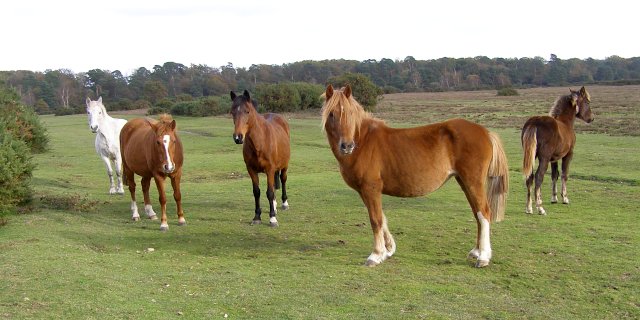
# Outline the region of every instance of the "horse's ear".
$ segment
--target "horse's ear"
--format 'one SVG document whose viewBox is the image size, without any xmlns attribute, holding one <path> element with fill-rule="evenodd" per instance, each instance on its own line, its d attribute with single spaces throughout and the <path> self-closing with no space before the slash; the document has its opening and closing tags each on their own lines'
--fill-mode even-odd
<svg viewBox="0 0 640 320">
<path fill-rule="evenodd" d="M 331 98 L 334 92 L 333 86 L 330 84 L 329 84 L 326 89 L 325 93 L 325 97 L 327 100 Z"/>
<path fill-rule="evenodd" d="M 245 89 L 243 93 L 243 94 L 247 99 L 248 100 L 250 101 L 251 100 L 250 95 L 248 91 L 248 90 Z"/>
<path fill-rule="evenodd" d="M 230 94 L 231 100 L 234 100 L 237 96 L 234 91 L 230 91 Z"/>
<path fill-rule="evenodd" d="M 170 125 L 170 128 L 173 130 L 177 129 L 176 128 L 176 121 L 174 120 L 173 119 Z"/>
<path fill-rule="evenodd" d="M 347 84 L 344 90 L 344 93 L 347 98 L 349 98 L 351 96 L 352 92 L 351 86 L 348 84 Z"/>
<path fill-rule="evenodd" d="M 99 102 L 101 105 L 102 101 L 102 97 L 100 96 L 98 100 L 98 104 Z"/>
</svg>

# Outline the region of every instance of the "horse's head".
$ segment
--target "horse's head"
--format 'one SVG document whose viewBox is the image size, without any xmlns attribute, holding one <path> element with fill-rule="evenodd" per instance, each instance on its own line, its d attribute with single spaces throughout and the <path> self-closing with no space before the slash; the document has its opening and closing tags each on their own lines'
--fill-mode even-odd
<svg viewBox="0 0 640 320">
<path fill-rule="evenodd" d="M 570 89 L 572 100 L 572 102 L 576 109 L 576 117 L 581 119 L 587 123 L 591 123 L 594 119 L 590 107 L 590 94 L 586 90 L 584 86 L 578 91 L 574 91 Z"/>
<path fill-rule="evenodd" d="M 322 127 L 326 132 L 331 143 L 337 143 L 331 148 L 336 148 L 341 154 L 346 155 L 351 154 L 356 147 L 356 137 L 363 119 L 367 115 L 362 107 L 352 96 L 352 91 L 349 85 L 339 90 L 334 90 L 333 85 L 328 85 L 324 94 L 325 102 L 322 111 Z"/>
<path fill-rule="evenodd" d="M 179 142 L 176 133 L 176 121 L 172 119 L 170 115 L 161 115 L 159 121 L 156 123 L 149 122 L 150 125 L 155 134 L 155 154 L 162 164 L 162 171 L 166 174 L 173 173 L 176 169 L 176 165 L 175 160 L 178 152 L 177 145 Z"/>
<path fill-rule="evenodd" d="M 256 107 L 254 102 L 251 98 L 249 93 L 246 89 L 242 95 L 238 96 L 232 91 L 230 93 L 232 104 L 230 112 L 233 118 L 234 124 L 234 129 L 233 138 L 236 144 L 242 144 L 250 126 L 250 119 L 256 114 Z"/>
<path fill-rule="evenodd" d="M 104 118 L 106 114 L 106 109 L 102 103 L 102 99 L 101 97 L 96 101 L 92 101 L 88 96 L 86 99 L 86 107 L 88 118 L 88 122 L 90 130 L 95 134 L 99 129 L 100 124 Z"/>
</svg>

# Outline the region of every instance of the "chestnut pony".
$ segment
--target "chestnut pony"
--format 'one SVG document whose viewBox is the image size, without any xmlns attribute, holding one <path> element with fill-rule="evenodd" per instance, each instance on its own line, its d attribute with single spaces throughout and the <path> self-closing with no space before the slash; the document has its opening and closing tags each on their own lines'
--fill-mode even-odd
<svg viewBox="0 0 640 320">
<path fill-rule="evenodd" d="M 251 99 L 249 92 L 245 90 L 243 95 L 237 96 L 232 90 L 230 94 L 232 102 L 231 112 L 234 123 L 234 129 L 233 138 L 236 144 L 243 144 L 243 157 L 249 175 L 252 181 L 255 204 L 255 215 L 251 224 L 261 224 L 260 191 L 258 173 L 265 173 L 267 178 L 267 188 L 266 195 L 269 201 L 270 213 L 270 226 L 278 227 L 276 203 L 274 190 L 279 188 L 281 182 L 282 188 L 282 209 L 287 210 L 289 206 L 286 190 L 287 173 L 290 157 L 290 139 L 288 122 L 281 115 L 270 113 L 262 115 L 257 112 L 257 103 Z"/>
<path fill-rule="evenodd" d="M 414 197 L 426 195 L 436 190 L 453 175 L 465 194 L 477 223 L 477 234 L 475 246 L 469 253 L 470 258 L 477 259 L 475 267 L 483 267 L 489 264 L 492 254 L 490 242 L 490 222 L 503 220 L 508 188 L 508 168 L 505 154 L 498 136 L 479 125 L 460 119 L 418 127 L 402 129 L 390 128 L 383 121 L 372 117 L 353 97 L 350 85 L 335 91 L 330 84 L 325 91 L 325 101 L 322 111 L 322 124 L 332 151 L 339 164 L 341 174 L 346 183 L 358 192 L 368 211 L 374 238 L 373 250 L 365 265 L 374 266 L 395 254 L 396 245 L 388 227 L 382 207 L 382 194 L 400 197 Z"/>
<path fill-rule="evenodd" d="M 132 219 L 137 222 L 140 218 L 136 203 L 135 191 L 136 187 L 134 174 L 140 175 L 145 205 L 145 212 L 149 218 L 153 220 L 157 219 L 156 214 L 153 210 L 150 202 L 149 191 L 151 178 L 153 178 L 157 187 L 161 206 L 161 224 L 160 229 L 164 231 L 168 230 L 166 210 L 166 199 L 164 183 L 166 177 L 170 178 L 173 191 L 173 196 L 176 202 L 179 225 L 186 225 L 181 202 L 180 181 L 182 173 L 183 157 L 183 148 L 180 140 L 176 132 L 176 123 L 170 115 L 163 114 L 156 120 L 139 118 L 128 121 L 120 133 L 120 143 L 122 155 L 125 183 L 128 187 L 131 195 L 131 203 Z"/>
<path fill-rule="evenodd" d="M 569 203 L 566 187 L 568 176 L 569 165 L 573 156 L 573 150 L 576 140 L 574 129 L 574 124 L 576 117 L 581 119 L 587 123 L 591 123 L 593 118 L 589 104 L 591 99 L 589 94 L 583 86 L 579 91 L 570 90 L 570 94 L 558 98 L 552 107 L 548 116 L 534 116 L 527 120 L 522 130 L 521 139 L 524 152 L 523 167 L 523 174 L 526 180 L 527 192 L 526 213 L 533 213 L 531 193 L 531 188 L 535 177 L 535 192 L 537 212 L 545 216 L 546 212 L 542 205 L 542 201 L 540 188 L 549 163 L 551 163 L 552 173 L 552 203 L 557 203 L 557 189 L 556 184 L 559 176 L 558 161 L 562 158 L 562 185 L 561 194 L 564 205 Z M 534 158 L 538 158 L 539 165 L 535 175 L 533 174 Z"/>
</svg>

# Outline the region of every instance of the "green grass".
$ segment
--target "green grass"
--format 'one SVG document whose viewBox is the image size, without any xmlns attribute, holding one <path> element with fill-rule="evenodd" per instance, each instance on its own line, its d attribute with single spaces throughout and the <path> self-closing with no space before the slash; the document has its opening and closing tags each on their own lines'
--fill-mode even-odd
<svg viewBox="0 0 640 320">
<path fill-rule="evenodd" d="M 200 118 L 176 118 L 186 154 L 182 191 L 187 226 L 178 227 L 173 198 L 168 196 L 169 232 L 159 232 L 159 221 L 130 222 L 129 195 L 109 196 L 105 168 L 93 149 L 94 135 L 88 131 L 85 116 L 43 117 L 51 137 L 51 152 L 36 156 L 37 167 L 33 180 L 36 195 L 33 205 L 22 214 L 9 217 L 0 232 L 0 318 L 128 319 L 209 318 L 315 319 L 465 318 L 532 319 L 603 319 L 638 318 L 640 311 L 638 206 L 640 137 L 579 134 L 569 182 L 570 205 L 550 205 L 550 177 L 546 177 L 543 195 L 549 216 L 525 215 L 519 132 L 516 128 L 499 128 L 510 161 L 511 185 L 506 220 L 492 226 L 493 259 L 487 268 L 475 269 L 465 257 L 475 242 L 475 222 L 461 189 L 452 181 L 428 197 L 409 199 L 383 197 L 384 209 L 398 246 L 396 254 L 375 269 L 362 266 L 373 245 L 367 213 L 358 195 L 344 184 L 320 127 L 317 114 L 290 115 L 292 154 L 288 186 L 290 210 L 279 212 L 280 228 L 249 225 L 254 213 L 251 185 L 242 160 L 241 148 L 232 142 L 232 120 L 228 117 Z M 152 196 L 157 212 L 157 192 L 152 186 Z M 390 121 L 393 126 L 407 125 Z"/>
</svg>

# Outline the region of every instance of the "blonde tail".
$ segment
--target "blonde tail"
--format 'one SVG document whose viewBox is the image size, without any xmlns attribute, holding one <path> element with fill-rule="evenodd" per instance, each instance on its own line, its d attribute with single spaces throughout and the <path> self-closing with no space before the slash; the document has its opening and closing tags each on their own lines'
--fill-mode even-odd
<svg viewBox="0 0 640 320">
<path fill-rule="evenodd" d="M 489 168 L 487 179 L 487 197 L 491 211 L 491 222 L 498 222 L 504 220 L 506 204 L 506 199 L 508 194 L 509 184 L 509 171 L 506 155 L 500 139 L 498 135 L 492 132 L 489 132 L 489 136 L 491 141 L 493 152 L 492 159 Z"/>
<path fill-rule="evenodd" d="M 529 126 L 523 130 L 522 137 L 522 145 L 524 153 L 523 164 L 523 169 L 522 169 L 525 180 L 533 173 L 533 168 L 535 160 L 536 152 L 537 141 L 536 134 L 537 129 L 533 126 Z"/>
</svg>

